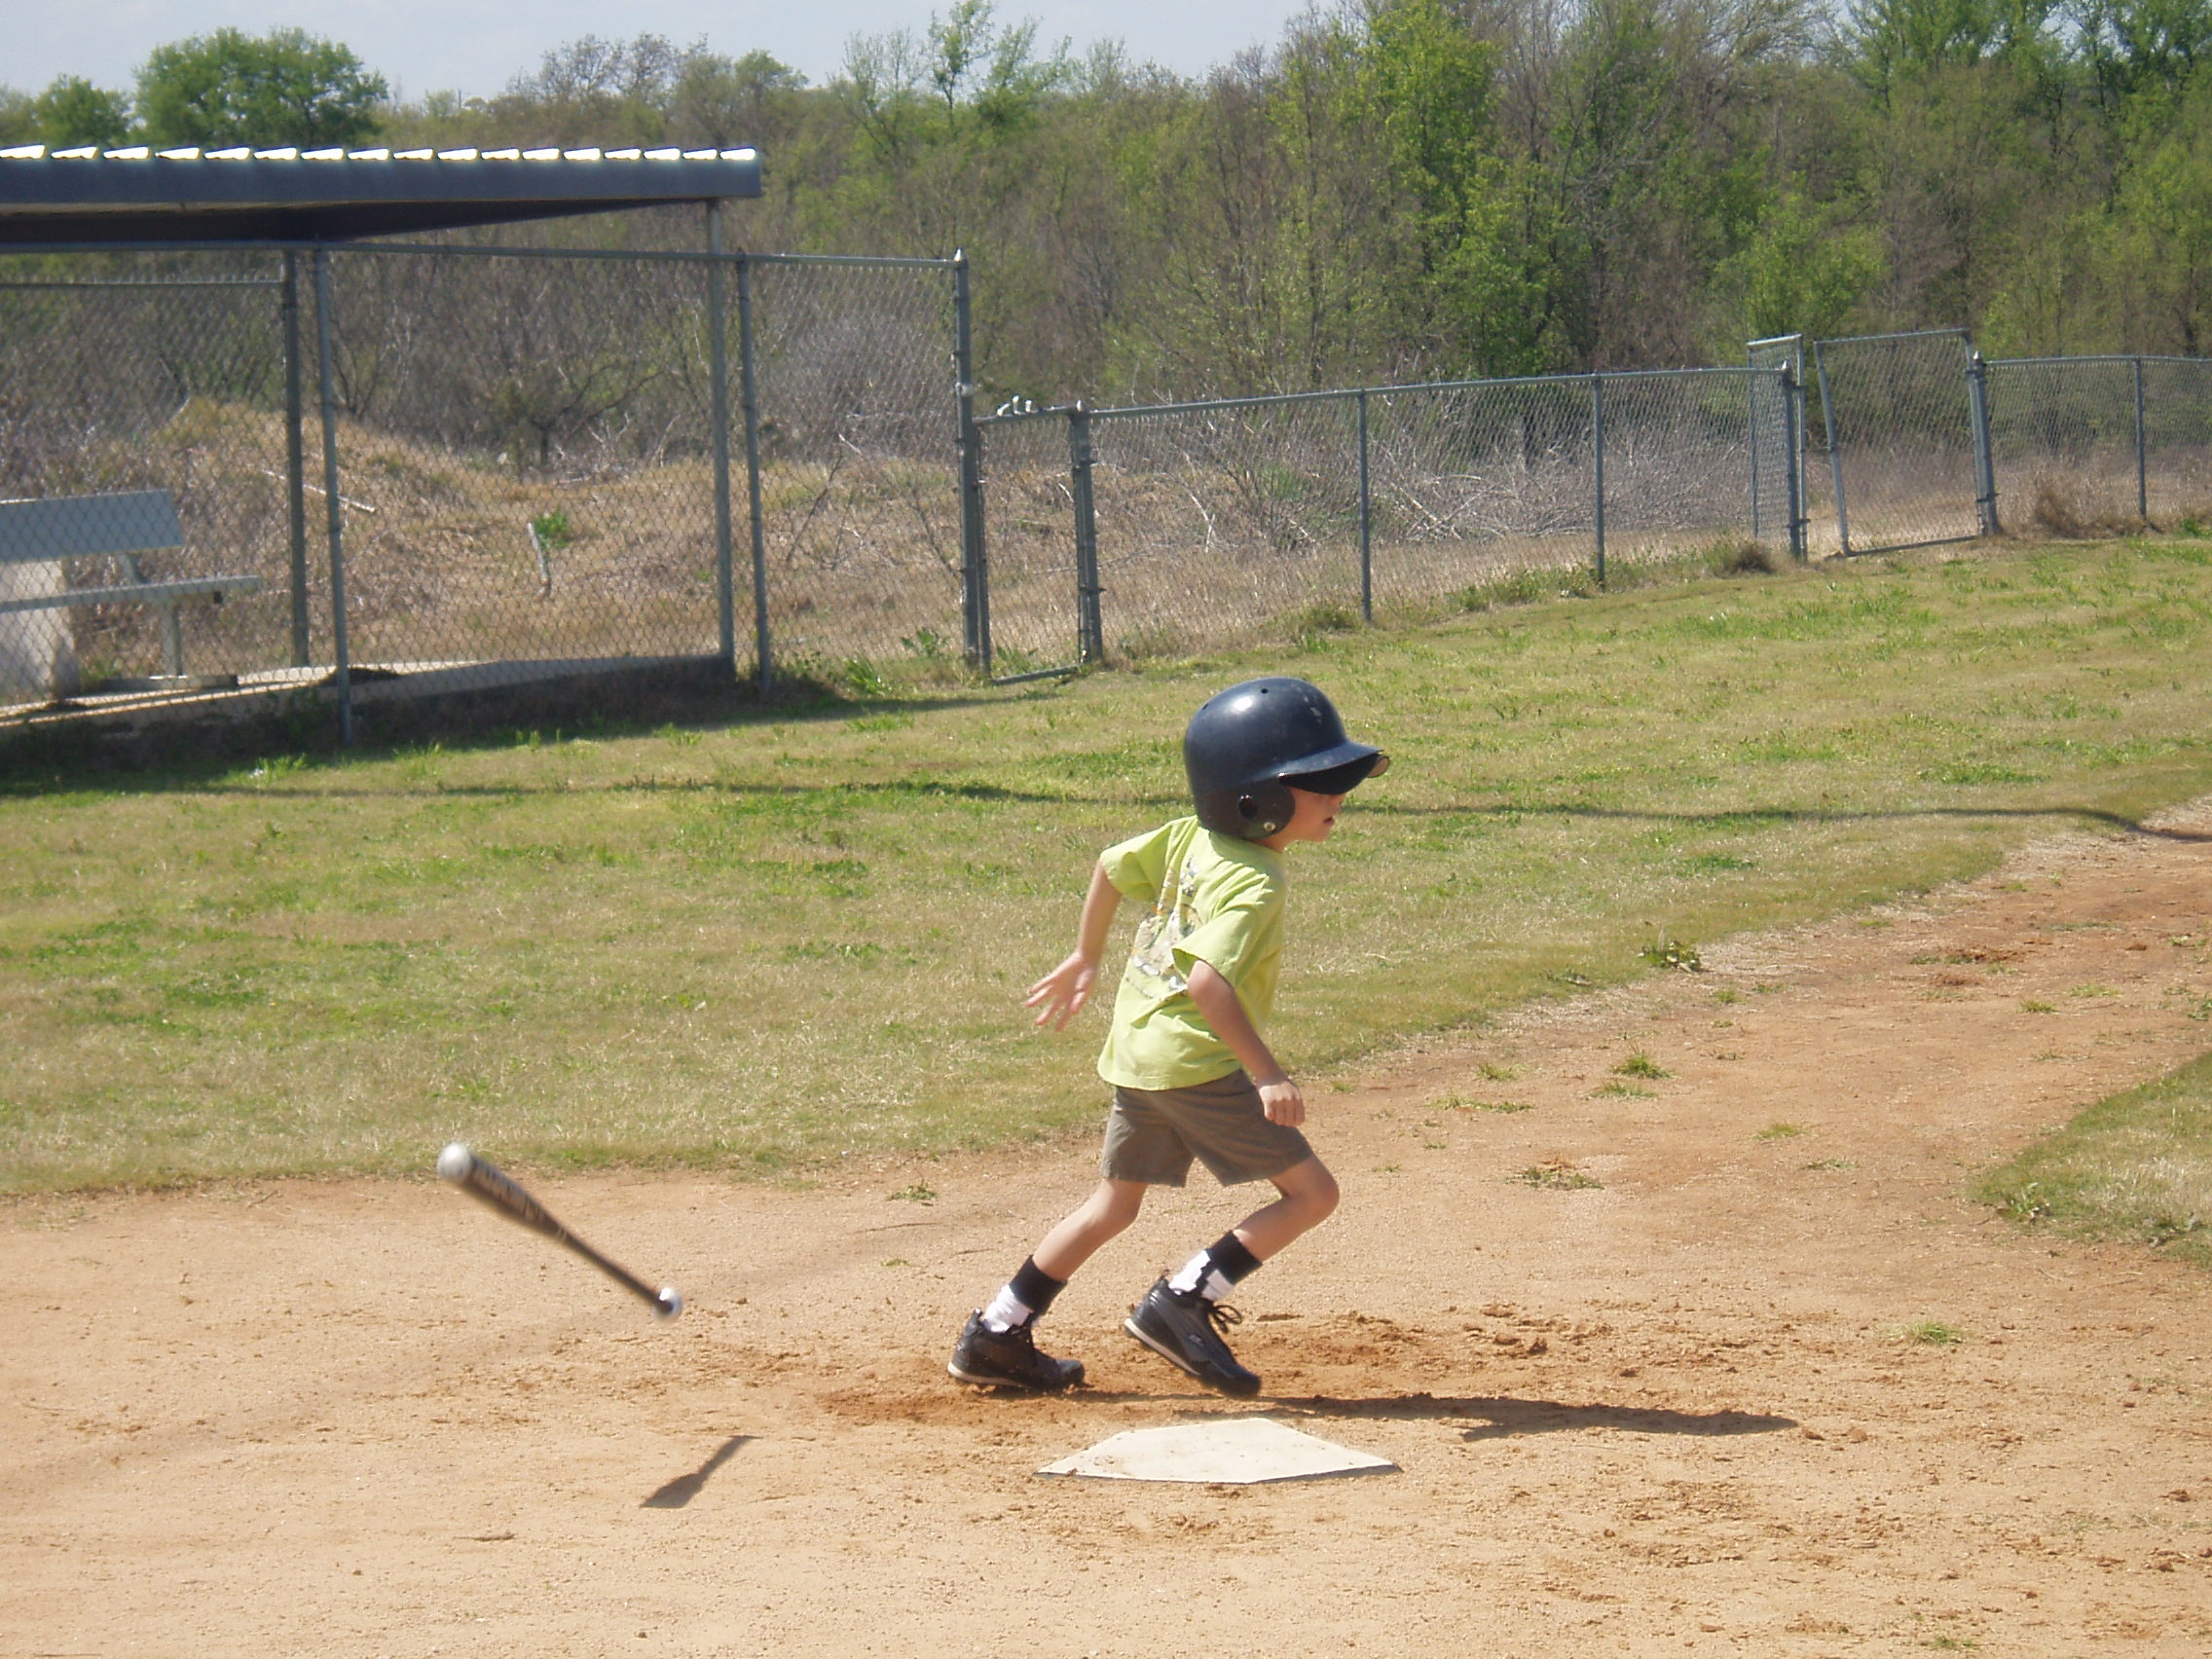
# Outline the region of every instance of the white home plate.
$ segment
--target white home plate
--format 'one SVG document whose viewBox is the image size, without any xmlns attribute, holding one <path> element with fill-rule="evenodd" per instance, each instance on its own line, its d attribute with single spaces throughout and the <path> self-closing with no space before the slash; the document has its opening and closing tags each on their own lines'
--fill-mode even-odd
<svg viewBox="0 0 2212 1659">
<path fill-rule="evenodd" d="M 1207 1484 L 1254 1484 L 1396 1471 L 1395 1463 L 1326 1441 L 1265 1418 L 1206 1419 L 1161 1428 L 1124 1432 L 1038 1470 L 1040 1475 Z"/>
</svg>

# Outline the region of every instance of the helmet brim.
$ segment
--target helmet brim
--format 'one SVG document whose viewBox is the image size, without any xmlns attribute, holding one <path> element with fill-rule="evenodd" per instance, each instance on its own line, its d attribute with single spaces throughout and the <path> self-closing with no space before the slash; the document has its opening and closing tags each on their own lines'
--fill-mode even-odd
<svg viewBox="0 0 2212 1659">
<path fill-rule="evenodd" d="M 1346 794 L 1361 783 L 1383 773 L 1389 766 L 1389 756 L 1373 746 L 1348 742 L 1298 761 L 1294 769 L 1287 768 L 1274 773 L 1275 779 L 1294 788 L 1305 788 L 1320 793 Z"/>
</svg>

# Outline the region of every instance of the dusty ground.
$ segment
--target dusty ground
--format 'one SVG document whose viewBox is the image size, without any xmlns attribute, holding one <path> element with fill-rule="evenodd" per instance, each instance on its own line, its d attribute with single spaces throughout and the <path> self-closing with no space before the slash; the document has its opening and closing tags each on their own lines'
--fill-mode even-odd
<svg viewBox="0 0 2212 1659">
<path fill-rule="evenodd" d="M 2137 1247 L 2081 1247 L 2024 1236 L 1961 1198 L 1967 1174 L 2091 1099 L 2201 1052 L 2212 987 L 2212 802 L 2161 837 L 2048 842 L 1991 878 L 1923 904 L 1709 952 L 1708 969 L 1529 1015 L 1462 1049 L 1413 1053 L 1319 1102 L 1317 1141 L 1347 1189 L 1341 1216 L 1243 1288 L 1240 1348 L 1270 1382 L 1261 1410 L 1399 1462 L 1400 1475 L 1243 1490 L 1038 1480 L 1036 1466 L 1118 1430 L 1227 1410 L 1117 1333 L 1121 1306 L 1237 1211 L 1210 1183 L 1166 1198 L 1076 1284 L 1050 1320 L 1051 1345 L 1086 1358 L 1096 1386 L 1069 1400 L 1006 1400 L 960 1390 L 941 1372 L 954 1328 L 1088 1182 L 1088 1148 L 863 1170 L 804 1193 L 640 1176 L 543 1182 L 542 1195 L 589 1237 L 685 1289 L 690 1309 L 664 1327 L 574 1262 L 433 1184 L 274 1185 L 187 1196 L 38 1202 L 0 1212 L 0 1651 L 9 1654 L 2206 1654 L 2212 1639 L 2212 1278 Z M 1552 1158 L 1578 1162 L 1603 1188 L 1537 1191 L 1512 1174 Z M 1642 1096 L 1598 1094 L 1634 1051 L 1670 1071 Z M 1968 1334 L 1949 1348 L 1904 1341 L 1899 1328 L 1932 1318 Z M 1530 1104 L 1513 1115 L 1435 1104 L 1448 1096 Z"/>
</svg>

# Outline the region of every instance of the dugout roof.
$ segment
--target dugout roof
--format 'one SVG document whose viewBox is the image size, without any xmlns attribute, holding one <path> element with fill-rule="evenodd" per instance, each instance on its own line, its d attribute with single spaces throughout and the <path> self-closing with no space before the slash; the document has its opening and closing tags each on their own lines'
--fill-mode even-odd
<svg viewBox="0 0 2212 1659">
<path fill-rule="evenodd" d="M 197 242 L 313 242 L 578 215 L 648 206 L 760 196 L 760 166 L 753 149 L 55 149 L 33 145 L 0 149 L 0 246 L 159 245 Z"/>
</svg>

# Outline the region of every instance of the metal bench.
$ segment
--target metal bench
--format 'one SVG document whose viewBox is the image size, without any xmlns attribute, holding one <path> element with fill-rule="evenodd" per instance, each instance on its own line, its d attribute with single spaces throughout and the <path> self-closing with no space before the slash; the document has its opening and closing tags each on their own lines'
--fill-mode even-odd
<svg viewBox="0 0 2212 1659">
<path fill-rule="evenodd" d="M 75 498 L 0 500 L 0 564 L 56 562 L 68 558 L 112 557 L 119 558 L 129 581 L 116 585 L 61 589 L 55 593 L 0 599 L 0 615 L 104 605 L 140 604 L 155 606 L 162 613 L 165 668 L 169 679 L 184 677 L 180 603 L 204 596 L 219 604 L 226 594 L 257 592 L 264 584 L 258 575 L 216 576 L 159 581 L 146 581 L 137 555 L 182 548 L 184 533 L 169 492 L 161 489 Z"/>
</svg>

